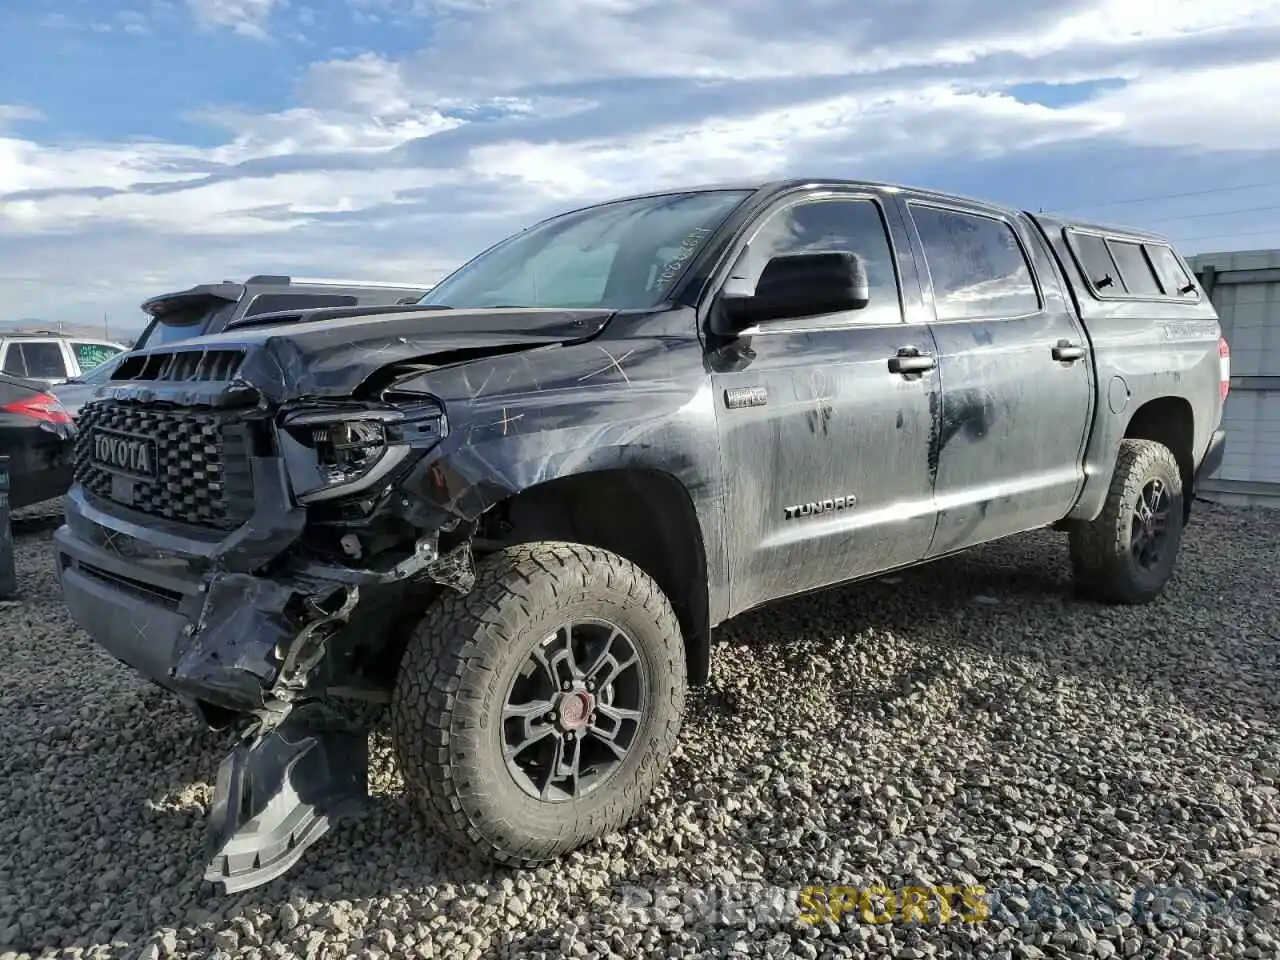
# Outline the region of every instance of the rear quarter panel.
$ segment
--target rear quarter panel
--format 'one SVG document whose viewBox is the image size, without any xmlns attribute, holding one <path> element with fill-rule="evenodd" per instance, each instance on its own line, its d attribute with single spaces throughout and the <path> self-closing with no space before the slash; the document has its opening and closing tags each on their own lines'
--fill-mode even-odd
<svg viewBox="0 0 1280 960">
<path fill-rule="evenodd" d="M 1198 466 L 1222 417 L 1218 344 L 1221 329 L 1214 305 L 1197 285 L 1198 299 L 1194 302 L 1149 299 L 1100 299 L 1092 293 L 1071 250 L 1061 221 L 1038 215 L 1037 219 L 1062 266 L 1089 338 L 1099 394 L 1094 421 L 1085 452 L 1085 484 L 1070 519 L 1090 520 L 1102 511 L 1121 443 L 1134 416 L 1148 402 L 1172 396 L 1186 400 L 1191 407 L 1194 427 L 1193 458 Z M 1165 239 L 1147 235 L 1146 239 L 1168 243 Z"/>
</svg>

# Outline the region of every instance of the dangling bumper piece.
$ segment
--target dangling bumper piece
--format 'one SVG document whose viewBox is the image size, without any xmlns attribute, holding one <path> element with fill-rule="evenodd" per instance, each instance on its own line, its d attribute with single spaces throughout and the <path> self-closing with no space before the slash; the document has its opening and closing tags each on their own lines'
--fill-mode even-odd
<svg viewBox="0 0 1280 960">
<path fill-rule="evenodd" d="M 305 850 L 327 833 L 334 820 L 362 812 L 368 801 L 368 735 L 336 730 L 312 730 L 300 714 L 292 714 L 256 742 L 240 742 L 226 758 L 218 770 L 208 835 L 211 858 L 204 879 L 222 885 L 227 894 L 260 886 L 283 874 L 299 860 Z"/>
</svg>

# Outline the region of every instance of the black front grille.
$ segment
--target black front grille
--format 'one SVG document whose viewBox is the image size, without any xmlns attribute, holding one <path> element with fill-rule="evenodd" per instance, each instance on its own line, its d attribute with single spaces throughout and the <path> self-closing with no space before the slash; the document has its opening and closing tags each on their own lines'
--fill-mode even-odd
<svg viewBox="0 0 1280 960">
<path fill-rule="evenodd" d="M 249 518 L 254 507 L 248 427 L 225 414 L 153 409 L 131 403 L 101 401 L 88 404 L 79 416 L 75 478 L 87 492 L 138 511 L 202 527 L 231 530 Z M 126 469 L 108 467 L 94 457 L 97 436 L 146 446 L 145 462 L 126 463 Z"/>
<path fill-rule="evenodd" d="M 236 372 L 244 358 L 244 351 L 234 349 L 210 349 L 189 348 L 170 351 L 136 355 L 126 358 L 111 376 L 113 381 L 229 381 Z"/>
</svg>

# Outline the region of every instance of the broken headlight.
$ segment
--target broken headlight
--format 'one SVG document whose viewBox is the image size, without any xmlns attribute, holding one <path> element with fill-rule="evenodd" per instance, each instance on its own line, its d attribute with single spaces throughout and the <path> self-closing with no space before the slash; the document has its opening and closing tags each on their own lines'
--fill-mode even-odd
<svg viewBox="0 0 1280 960">
<path fill-rule="evenodd" d="M 342 497 L 364 491 L 378 484 L 406 459 L 413 449 L 431 445 L 445 433 L 443 411 L 433 405 L 410 410 L 365 408 L 348 410 L 310 409 L 288 414 L 281 421 L 284 436 L 309 452 L 304 460 L 295 449 L 293 455 L 286 449 L 291 484 L 298 502 L 309 503 Z"/>
<path fill-rule="evenodd" d="M 344 485 L 367 474 L 387 450 L 386 432 L 382 423 L 375 421 L 352 420 L 311 427 L 312 445 L 317 453 L 318 464 L 327 484 L 331 487 Z"/>
</svg>

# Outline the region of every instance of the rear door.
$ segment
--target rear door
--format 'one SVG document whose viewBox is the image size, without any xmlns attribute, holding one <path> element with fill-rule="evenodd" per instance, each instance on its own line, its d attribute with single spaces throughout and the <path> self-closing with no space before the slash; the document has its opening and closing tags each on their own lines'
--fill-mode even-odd
<svg viewBox="0 0 1280 960">
<path fill-rule="evenodd" d="M 900 212 L 887 196 L 876 192 L 830 192 L 793 196 L 774 205 L 745 234 L 750 256 L 763 261 L 776 254 L 846 250 L 859 254 L 867 265 L 871 287 L 871 304 L 859 311 L 761 323 L 708 355 L 726 478 L 726 522 L 729 535 L 731 606 L 735 613 L 774 599 L 919 560 L 930 544 L 934 522 L 928 454 L 938 401 L 937 372 L 893 373 L 893 360 L 904 347 L 932 354 L 928 325 L 905 322 L 920 313 L 920 289 Z"/>
<path fill-rule="evenodd" d="M 1041 236 L 1021 216 L 1009 216 L 977 204 L 906 197 L 917 252 L 931 281 L 934 316 L 932 330 L 938 353 L 942 396 L 935 488 L 939 520 L 929 557 L 1056 521 L 1067 514 L 1083 482 L 1083 454 L 1094 402 L 1093 372 L 1088 341 Z"/>
</svg>

